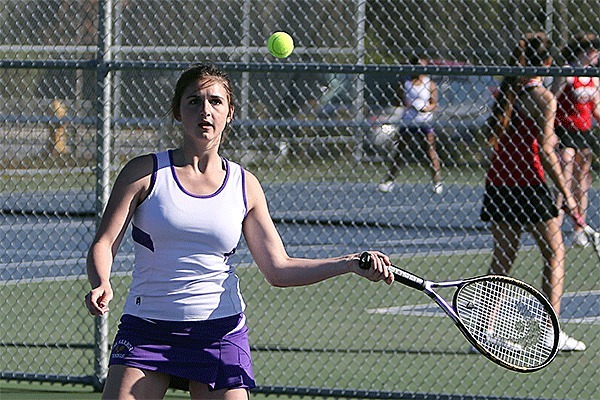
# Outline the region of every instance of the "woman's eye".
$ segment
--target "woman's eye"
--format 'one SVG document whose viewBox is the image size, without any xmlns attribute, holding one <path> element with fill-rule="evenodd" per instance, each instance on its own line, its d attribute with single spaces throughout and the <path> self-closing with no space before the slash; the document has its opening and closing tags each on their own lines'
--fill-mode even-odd
<svg viewBox="0 0 600 400">
<path fill-rule="evenodd" d="M 204 100 L 200 98 L 191 98 L 187 101 L 189 105 L 197 105 L 202 104 Z M 216 106 L 217 105 L 221 105 L 224 103 L 223 99 L 219 98 L 212 98 L 207 101 L 212 105 Z"/>
</svg>

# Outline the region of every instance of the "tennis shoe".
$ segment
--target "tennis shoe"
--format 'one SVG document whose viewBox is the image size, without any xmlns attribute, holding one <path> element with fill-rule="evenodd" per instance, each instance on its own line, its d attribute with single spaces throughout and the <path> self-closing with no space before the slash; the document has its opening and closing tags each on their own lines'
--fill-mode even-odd
<svg viewBox="0 0 600 400">
<path fill-rule="evenodd" d="M 378 189 L 380 192 L 387 193 L 392 191 L 395 185 L 393 181 L 386 181 L 384 182 L 383 182 L 378 185 Z"/>
<path fill-rule="evenodd" d="M 587 347 L 583 342 L 575 339 L 569 336 L 565 333 L 561 331 L 559 336 L 558 347 L 558 351 L 585 351 Z"/>
<path fill-rule="evenodd" d="M 438 182 L 434 184 L 433 190 L 435 194 L 439 194 L 438 195 L 443 193 L 443 183 L 439 182 Z"/>
<path fill-rule="evenodd" d="M 580 231 L 574 231 L 571 237 L 574 246 L 579 247 L 588 247 L 590 244 L 588 237 L 586 236 L 584 232 Z"/>
</svg>

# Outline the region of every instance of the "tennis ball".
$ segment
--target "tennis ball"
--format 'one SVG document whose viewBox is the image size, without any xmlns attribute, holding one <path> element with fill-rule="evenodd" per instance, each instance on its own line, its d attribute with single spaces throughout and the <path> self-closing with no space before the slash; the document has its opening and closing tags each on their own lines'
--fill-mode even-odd
<svg viewBox="0 0 600 400">
<path fill-rule="evenodd" d="M 291 36 L 285 32 L 280 31 L 274 33 L 269 37 L 268 42 L 268 49 L 271 54 L 275 57 L 280 58 L 286 58 L 291 54 L 294 49 L 294 44 L 293 40 Z"/>
</svg>

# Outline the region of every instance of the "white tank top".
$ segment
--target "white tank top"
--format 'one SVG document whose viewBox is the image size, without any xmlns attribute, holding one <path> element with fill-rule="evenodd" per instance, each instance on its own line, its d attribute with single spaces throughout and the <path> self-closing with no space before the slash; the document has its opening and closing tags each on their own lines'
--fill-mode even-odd
<svg viewBox="0 0 600 400">
<path fill-rule="evenodd" d="M 405 122 L 417 124 L 431 122 L 433 118 L 433 114 L 431 111 L 427 112 L 419 111 L 429 104 L 432 95 L 431 90 L 431 80 L 429 76 L 425 76 L 420 84 L 415 84 L 410 80 L 405 81 L 404 86 L 404 93 L 405 99 L 409 105 L 405 112 L 404 117 Z"/>
<path fill-rule="evenodd" d="M 137 208 L 134 214 L 132 235 L 135 243 L 135 262 L 131 287 L 124 308 L 124 313 L 144 318 L 175 321 L 186 321 L 216 319 L 241 313 L 245 308 L 233 266 L 228 263 L 228 257 L 234 253 L 242 235 L 242 224 L 247 212 L 245 173 L 241 166 L 224 159 L 223 163 L 226 173 L 222 186 L 213 194 L 204 196 L 195 195 L 186 191 L 178 180 L 172 161 L 172 151 L 154 154 L 155 166 L 149 195 Z"/>
</svg>

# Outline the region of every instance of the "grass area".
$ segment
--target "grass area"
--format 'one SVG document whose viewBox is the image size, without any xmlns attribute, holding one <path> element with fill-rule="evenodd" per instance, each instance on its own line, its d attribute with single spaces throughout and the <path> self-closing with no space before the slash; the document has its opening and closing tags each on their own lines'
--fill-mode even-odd
<svg viewBox="0 0 600 400">
<path fill-rule="evenodd" d="M 7 193 L 16 193 L 29 192 L 33 190 L 40 191 L 73 190 L 86 189 L 93 191 L 95 187 L 96 178 L 95 174 L 91 168 L 75 168 L 71 169 L 35 169 L 13 170 L 4 170 L 0 172 L 0 192 Z"/>
<path fill-rule="evenodd" d="M 242 290 L 246 297 L 255 371 L 259 385 L 340 388 L 363 390 L 469 394 L 551 398 L 600 398 L 594 375 L 600 369 L 600 326 L 564 322 L 564 328 L 572 335 L 585 339 L 589 349 L 582 354 L 560 355 L 547 369 L 531 374 L 518 374 L 499 368 L 483 357 L 469 352 L 468 345 L 450 321 L 443 316 L 422 316 L 417 312 L 401 315 L 371 313 L 375 309 L 394 306 L 429 305 L 431 301 L 423 294 L 400 285 L 373 284 L 354 275 L 349 275 L 307 287 L 280 289 L 269 287 L 255 267 L 239 268 Z M 0 312 L 4 317 L 0 333 L 0 355 L 6 371 L 37 370 L 42 373 L 85 375 L 92 372 L 93 351 L 82 344 L 91 343 L 93 336 L 93 319 L 86 314 L 81 302 L 87 286 L 82 278 L 68 281 L 27 282 L 0 286 L 0 296 L 8 301 L 0 305 Z M 441 280 L 481 274 L 489 262 L 489 254 L 459 255 L 402 258 L 402 265 L 420 275 Z M 90 387 L 0 382 L 0 393 L 3 400 L 71 398 L 83 399 L 100 397 Z M 568 255 L 569 272 L 567 286 L 569 292 L 593 290 L 599 279 L 597 264 L 593 263 L 591 250 L 571 249 Z M 522 250 L 515 268 L 515 276 L 539 286 L 541 261 L 537 250 Z M 115 276 L 113 280 L 116 296 L 110 315 L 110 338 L 114 333 L 130 277 Z M 171 392 L 168 398 L 187 398 L 183 392 Z M 30 343 L 21 347 L 15 345 L 21 342 Z M 56 346 L 67 341 L 71 346 Z"/>
<path fill-rule="evenodd" d="M 295 159 L 277 163 L 255 163 L 245 166 L 250 171 L 257 175 L 264 184 L 275 182 L 303 182 L 308 181 L 337 182 L 379 182 L 383 177 L 385 169 L 382 163 L 356 163 L 345 159 L 335 160 L 309 160 Z M 0 171 L 0 192 L 8 193 L 15 192 L 39 191 L 50 190 L 81 189 L 93 191 L 95 187 L 96 178 L 94 170 L 87 168 L 65 168 L 6 170 Z M 464 167 L 448 167 L 443 170 L 444 179 L 447 183 L 477 185 L 483 185 L 485 174 L 485 170 L 481 167 Z M 412 163 L 401 169 L 397 182 L 412 183 L 429 182 L 430 172 L 426 164 Z M 114 180 L 121 167 L 114 169 L 111 175 Z"/>
<path fill-rule="evenodd" d="M 308 181 L 377 183 L 383 179 L 386 166 L 380 162 L 356 162 L 351 156 L 335 158 L 288 158 L 277 161 L 260 159 L 243 166 L 257 175 L 263 184 L 286 182 L 303 182 Z M 6 169 L 0 171 L 0 192 L 18 192 L 36 190 L 83 189 L 94 190 L 96 179 L 94 170 L 90 166 L 86 168 L 72 167 L 12 170 Z M 483 186 L 487 169 L 483 164 L 473 164 L 456 166 L 449 165 L 443 166 L 442 173 L 445 182 L 451 184 L 461 184 L 477 186 Z M 412 162 L 405 165 L 400 171 L 397 181 L 405 183 L 421 183 L 430 181 L 431 170 L 426 162 Z M 592 170 L 593 188 L 600 189 L 600 183 L 597 170 Z M 115 166 L 111 173 L 112 179 L 116 178 L 121 166 Z"/>
<path fill-rule="evenodd" d="M 101 398 L 101 394 L 93 391 L 90 387 L 86 387 L 79 385 L 66 385 L 43 383 L 9 382 L 0 381 L 0 398 L 3 400 L 97 400 Z M 189 399 L 189 393 L 183 391 L 170 389 L 167 393 L 164 399 L 168 400 L 185 399 Z M 283 396 L 267 395 L 256 393 L 251 393 L 251 399 L 256 400 L 263 400 L 267 399 L 276 400 L 280 398 L 284 398 L 289 399 L 289 396 Z M 327 400 L 326 398 L 321 400 Z"/>
<path fill-rule="evenodd" d="M 8 382 L 0 381 L 0 398 L 3 400 L 99 400 L 102 394 L 92 391 L 90 388 L 76 385 L 66 385 L 42 383 Z M 285 399 L 289 400 L 293 396 L 287 395 L 281 395 L 267 394 L 252 392 L 250 396 L 251 400 L 272 400 Z M 177 390 L 168 390 L 164 398 L 166 400 L 189 399 L 190 397 L 188 392 Z M 319 396 L 318 400 L 328 400 L 339 399 L 339 397 L 333 397 Z M 306 396 L 298 395 L 293 398 L 306 398 L 315 399 L 315 396 Z M 349 397 L 343 397 L 347 400 L 352 400 L 357 398 Z"/>
<path fill-rule="evenodd" d="M 42 383 L 10 382 L 0 381 L 0 397 L 3 400 L 84 400 L 101 399 L 101 393 L 94 392 L 92 388 L 79 385 L 66 385 Z M 190 398 L 187 393 L 180 391 L 169 391 L 165 399 L 181 399 Z"/>
</svg>

